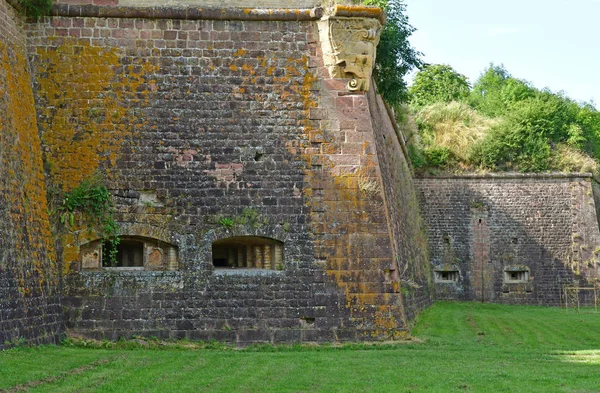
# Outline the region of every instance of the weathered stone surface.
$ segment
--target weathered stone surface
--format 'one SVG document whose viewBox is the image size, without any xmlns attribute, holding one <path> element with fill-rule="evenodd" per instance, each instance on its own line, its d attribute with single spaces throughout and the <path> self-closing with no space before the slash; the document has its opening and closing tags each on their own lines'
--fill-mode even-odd
<svg viewBox="0 0 600 393">
<path fill-rule="evenodd" d="M 57 280 L 56 258 L 54 254 L 47 213 L 46 190 L 42 169 L 41 150 L 36 121 L 26 50 L 26 38 L 22 28 L 23 21 L 11 6 L 2 0 L 0 4 L 0 305 L 0 349 L 17 344 L 56 343 L 64 332 L 56 290 Z"/>
<path fill-rule="evenodd" d="M 59 256 L 64 266 L 65 316 L 69 329 L 82 335 L 109 338 L 134 334 L 227 340 L 241 344 L 288 339 L 308 341 L 390 338 L 403 334 L 407 322 L 397 277 L 386 273 L 394 260 L 367 96 L 347 93 L 344 81 L 331 78 L 319 53 L 321 46 L 315 21 L 291 21 L 141 19 L 120 17 L 56 17 L 28 26 L 43 145 L 52 164 L 49 180 L 67 190 L 96 170 L 106 171 L 123 237 L 156 239 L 177 248 L 168 265 L 176 258 L 176 271 L 152 271 L 158 258 L 147 246 L 144 267 L 137 270 L 87 268 L 80 247 L 95 240 L 86 227 L 78 227 L 62 239 L 64 247 Z M 238 255 L 249 262 L 242 268 L 213 268 L 213 242 L 240 236 L 265 237 L 275 242 L 245 247 L 246 251 L 219 249 L 221 264 L 235 267 Z M 73 142 L 79 154 L 66 161 L 64 141 L 82 134 L 82 142 Z M 281 242 L 281 250 L 270 247 Z"/>
</svg>

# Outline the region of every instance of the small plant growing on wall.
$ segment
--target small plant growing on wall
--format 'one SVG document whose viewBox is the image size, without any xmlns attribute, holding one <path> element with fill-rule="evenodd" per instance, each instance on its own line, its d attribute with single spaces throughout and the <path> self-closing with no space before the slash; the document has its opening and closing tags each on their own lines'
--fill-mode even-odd
<svg viewBox="0 0 600 393">
<path fill-rule="evenodd" d="M 110 193 L 104 184 L 100 176 L 96 175 L 83 182 L 64 196 L 61 204 L 56 210 L 60 223 L 67 228 L 73 227 L 76 222 L 76 217 L 83 219 L 88 226 L 95 227 L 103 237 L 103 241 L 109 243 L 109 247 L 107 247 L 109 253 L 108 258 L 110 265 L 116 265 L 117 246 L 120 242 L 118 236 L 118 226 L 114 218 L 114 209 Z"/>
<path fill-rule="evenodd" d="M 222 226 L 228 229 L 229 229 L 233 228 L 234 224 L 234 220 L 230 218 L 224 217 L 219 219 L 219 224 Z"/>
</svg>

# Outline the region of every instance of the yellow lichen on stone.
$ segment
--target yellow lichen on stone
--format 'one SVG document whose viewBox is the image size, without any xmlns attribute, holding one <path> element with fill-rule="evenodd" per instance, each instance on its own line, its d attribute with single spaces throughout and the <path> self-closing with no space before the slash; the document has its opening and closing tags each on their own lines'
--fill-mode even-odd
<svg viewBox="0 0 600 393">
<path fill-rule="evenodd" d="M 14 247 L 13 261 L 20 292 L 24 297 L 32 294 L 32 288 L 25 287 L 30 280 L 25 280 L 34 277 L 38 280 L 36 285 L 42 293 L 46 284 L 55 282 L 57 275 L 52 237 L 50 229 L 44 179 L 42 168 L 42 153 L 39 140 L 34 101 L 26 57 L 23 49 L 13 45 L 9 47 L 0 41 L 0 169 L 4 174 L 0 182 L 0 193 L 5 197 L 3 204 L 9 216 L 1 218 L 9 221 L 10 231 L 1 235 Z"/>
<path fill-rule="evenodd" d="M 60 186 L 63 191 L 69 191 L 96 172 L 101 166 L 105 167 L 107 174 L 111 175 L 110 168 L 115 165 L 123 143 L 134 131 L 139 122 L 137 118 L 129 113 L 124 101 L 129 100 L 140 100 L 138 96 L 147 97 L 150 93 L 146 89 L 138 93 L 138 88 L 145 83 L 145 76 L 152 73 L 156 67 L 147 63 L 136 64 L 125 67 L 121 73 L 116 72 L 121 68 L 119 49 L 100 47 L 72 40 L 66 40 L 61 45 L 51 48 L 38 48 L 39 67 L 45 71 L 37 74 L 38 93 L 41 104 L 40 128 L 42 129 L 42 140 L 47 149 L 46 156 L 46 167 L 54 184 Z"/>
</svg>

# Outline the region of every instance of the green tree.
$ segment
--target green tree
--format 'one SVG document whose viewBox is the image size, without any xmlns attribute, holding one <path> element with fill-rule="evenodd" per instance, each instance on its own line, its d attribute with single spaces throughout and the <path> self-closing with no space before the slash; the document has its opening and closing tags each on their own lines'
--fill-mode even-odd
<svg viewBox="0 0 600 393">
<path fill-rule="evenodd" d="M 442 102 L 447 103 L 454 101 L 463 101 L 470 95 L 470 88 L 467 77 L 457 72 L 451 67 L 447 65 L 437 64 L 424 66 L 417 74 L 412 85 L 409 89 L 410 99 L 411 103 L 421 106 Z"/>
<path fill-rule="evenodd" d="M 511 104 L 535 96 L 536 89 L 532 87 L 526 82 L 512 77 L 504 67 L 503 65 L 498 66 L 491 64 L 478 79 L 474 85 L 471 94 L 470 101 L 472 106 L 485 115 L 493 117 L 502 115 L 507 112 Z"/>
<path fill-rule="evenodd" d="M 567 143 L 573 146 L 581 146 L 587 139 L 582 128 L 576 121 L 580 106 L 567 98 L 549 91 L 536 91 L 534 97 L 507 104 L 507 111 L 503 114 L 504 120 L 491 130 L 479 146 L 475 146 L 473 158 L 479 164 L 485 167 L 511 169 L 516 169 L 526 172 L 533 172 L 551 169 L 550 160 L 553 148 L 560 143 Z"/>
<path fill-rule="evenodd" d="M 362 4 L 382 7 L 386 14 L 386 23 L 383 28 L 376 55 L 376 63 L 374 71 L 374 77 L 377 84 L 378 91 L 389 104 L 395 105 L 408 100 L 408 90 L 404 77 L 410 70 L 422 66 L 421 53 L 410 45 L 408 38 L 416 30 L 409 23 L 408 18 L 405 14 L 406 6 L 402 0 L 364 0 Z"/>
</svg>

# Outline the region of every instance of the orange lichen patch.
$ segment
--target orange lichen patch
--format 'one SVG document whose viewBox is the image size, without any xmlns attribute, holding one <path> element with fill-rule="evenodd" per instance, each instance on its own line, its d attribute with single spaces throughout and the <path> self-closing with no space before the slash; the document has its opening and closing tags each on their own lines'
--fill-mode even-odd
<svg viewBox="0 0 600 393">
<path fill-rule="evenodd" d="M 228 68 L 232 71 L 238 71 L 238 67 L 237 66 L 232 64 L 232 66 L 231 64 Z"/>
<path fill-rule="evenodd" d="M 66 40 L 59 46 L 52 48 L 38 48 L 39 66 L 45 72 L 37 74 L 38 92 L 41 105 L 40 127 L 42 131 L 42 140 L 47 150 L 45 158 L 47 167 L 53 183 L 61 187 L 63 191 L 69 191 L 94 173 L 102 166 L 107 167 L 107 173 L 111 175 L 110 168 L 114 166 L 124 140 L 139 126 L 139 119 L 129 113 L 124 100 L 141 101 L 151 93 L 146 89 L 138 91 L 146 81 L 146 75 L 150 74 L 157 68 L 149 63 L 133 64 L 121 68 L 123 72 L 117 73 L 120 66 L 119 49 L 92 46 L 88 43 L 71 40 Z"/>
<path fill-rule="evenodd" d="M 393 308 L 385 305 L 377 306 L 377 310 L 375 313 L 375 325 L 380 328 L 387 329 L 392 329 L 397 328 L 396 316 L 394 315 Z"/>
<path fill-rule="evenodd" d="M 56 284 L 57 272 L 53 243 L 49 224 L 45 185 L 42 169 L 42 154 L 36 120 L 36 114 L 26 58 L 23 48 L 8 46 L 0 42 L 0 171 L 4 174 L 0 179 L 0 194 L 4 198 L 2 202 L 7 214 L 0 217 L 8 230 L 1 235 L 14 252 L 11 259 L 13 270 L 17 278 L 19 292 L 24 296 L 45 293 L 48 287 Z M 33 289 L 31 279 L 37 280 Z"/>
<path fill-rule="evenodd" d="M 245 64 L 241 66 L 241 68 L 243 71 L 251 73 L 253 76 L 255 73 L 254 67 L 248 64 Z"/>
<path fill-rule="evenodd" d="M 241 57 L 246 55 L 247 51 L 245 49 L 241 48 L 234 52 L 233 56 L 236 57 Z"/>
</svg>

